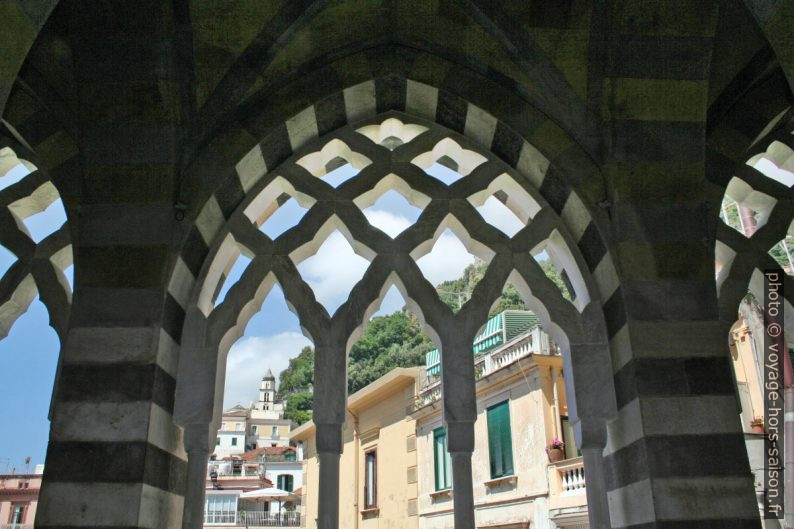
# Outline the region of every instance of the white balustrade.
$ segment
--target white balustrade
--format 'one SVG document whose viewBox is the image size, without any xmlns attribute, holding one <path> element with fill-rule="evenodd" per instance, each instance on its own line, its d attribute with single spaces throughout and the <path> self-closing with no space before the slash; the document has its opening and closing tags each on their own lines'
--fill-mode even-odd
<svg viewBox="0 0 794 529">
<path fill-rule="evenodd" d="M 300 513 L 296 511 L 275 513 L 259 511 L 243 511 L 238 514 L 237 526 L 262 527 L 300 527 Z"/>
<path fill-rule="evenodd" d="M 582 461 L 580 461 L 573 465 L 559 466 L 558 471 L 560 475 L 562 487 L 562 495 L 576 494 L 585 492 L 586 486 L 584 465 Z"/>
<path fill-rule="evenodd" d="M 477 379 L 488 375 L 524 357 L 537 352 L 533 346 L 532 337 L 527 335 L 523 335 L 497 349 L 488 352 L 476 358 L 474 368 Z M 441 382 L 437 378 L 421 389 L 416 399 L 416 409 L 420 408 L 441 398 Z"/>
</svg>

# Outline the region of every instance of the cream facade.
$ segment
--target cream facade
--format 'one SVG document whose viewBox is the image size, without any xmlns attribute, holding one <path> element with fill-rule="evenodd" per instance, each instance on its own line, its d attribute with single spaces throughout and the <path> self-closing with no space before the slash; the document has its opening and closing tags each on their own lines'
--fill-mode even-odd
<svg viewBox="0 0 794 529">
<path fill-rule="evenodd" d="M 583 471 L 581 487 L 563 494 L 563 484 L 571 470 L 582 468 L 581 458 L 577 457 L 573 439 L 567 426 L 567 406 L 563 379 L 561 374 L 562 358 L 554 355 L 528 354 L 491 372 L 485 372 L 477 382 L 477 418 L 475 424 L 475 447 L 472 457 L 472 475 L 476 527 L 549 529 L 557 527 L 588 527 Z M 454 527 L 451 483 L 439 479 L 440 469 L 439 434 L 445 434 L 439 401 L 422 405 L 412 416 L 416 419 L 419 478 L 419 529 L 445 529 Z M 564 439 L 570 458 L 555 464 L 550 463 L 545 448 L 554 437 Z M 509 460 L 510 468 L 495 469 L 492 463 L 495 437 L 501 434 L 507 434 L 508 448 L 500 450 Z M 505 411 L 509 421 L 500 431 L 488 422 L 495 420 L 494 413 Z"/>
<path fill-rule="evenodd" d="M 222 416 L 220 427 L 216 435 L 214 451 L 214 459 L 219 460 L 240 455 L 247 451 L 267 447 L 289 447 L 289 434 L 293 425 L 292 421 L 284 418 L 284 403 L 276 400 L 276 381 L 272 372 L 269 368 L 267 372 L 262 378 L 259 389 L 258 401 L 249 407 L 245 407 L 239 404 L 225 411 Z"/>
<path fill-rule="evenodd" d="M 241 454 L 246 451 L 246 433 L 249 410 L 241 405 L 238 405 L 227 410 L 223 413 L 221 425 L 217 433 L 214 454 L 216 459 L 221 459 L 235 455 Z"/>
<path fill-rule="evenodd" d="M 400 529 L 418 527 L 418 478 L 415 422 L 410 416 L 419 382 L 420 368 L 396 368 L 348 398 L 346 421 L 343 431 L 343 449 L 340 462 L 339 491 L 339 527 L 366 529 Z M 303 464 L 304 480 L 302 503 L 304 510 L 303 527 L 318 528 L 319 467 L 315 435 L 317 430 L 311 421 L 292 431 L 290 438 L 305 455 Z"/>
</svg>

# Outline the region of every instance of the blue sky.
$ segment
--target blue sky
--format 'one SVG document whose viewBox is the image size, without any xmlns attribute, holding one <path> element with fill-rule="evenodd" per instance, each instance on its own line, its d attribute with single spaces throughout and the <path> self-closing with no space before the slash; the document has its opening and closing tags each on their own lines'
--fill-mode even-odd
<svg viewBox="0 0 794 529">
<path fill-rule="evenodd" d="M 0 341 L 0 386 L 6 404 L 0 408 L 0 424 L 5 425 L 6 435 L 0 437 L 0 472 L 11 471 L 13 467 L 18 471 L 25 471 L 24 458 L 31 456 L 31 472 L 35 464 L 44 462 L 49 429 L 48 413 L 60 345 L 56 333 L 49 325 L 49 316 L 46 309 L 37 297 L 26 312 L 15 323 L 7 337 Z M 34 241 L 40 241 L 61 226 L 66 219 L 62 204 L 58 199 L 45 211 L 27 218 L 24 223 Z M 0 179 L 0 190 L 23 178 L 29 172 L 19 164 Z M 0 245 L 0 277 L 16 260 L 16 256 Z M 71 266 L 67 271 L 67 278 L 72 281 Z"/>
<path fill-rule="evenodd" d="M 17 320 L 6 339 L 0 341 L 0 382 L 7 404 L 0 409 L 0 424 L 5 424 L 11 434 L 0 437 L 0 473 L 13 468 L 23 472 L 25 456 L 32 457 L 31 466 L 44 462 L 49 428 L 47 417 L 59 348 L 58 337 L 48 325 L 48 312 L 37 297 L 26 314 Z M 228 356 L 225 407 L 240 403 L 247 405 L 256 398 L 259 381 L 268 368 L 278 375 L 309 340 L 301 333 L 297 317 L 289 311 L 280 288 L 277 284 L 264 302 L 261 310 L 250 320 L 243 337 L 234 344 Z M 313 289 L 318 299 L 332 312 L 345 301 L 350 289 L 366 270 L 367 261 L 354 253 L 348 241 L 336 231 L 322 245 L 317 254 L 298 265 L 299 272 Z M 419 261 L 420 268 L 432 283 L 460 277 L 463 269 L 475 259 L 451 232 L 447 231 L 438 239 L 431 252 Z M 408 203 L 400 193 L 392 191 L 381 196 L 365 213 L 371 223 L 391 236 L 395 236 L 416 221 L 421 211 Z M 39 241 L 62 224 L 65 217 L 59 201 L 50 209 L 24 220 L 33 240 Z M 293 200 L 289 200 L 261 228 L 271 236 L 276 236 L 292 226 L 306 212 Z M 491 200 L 479 209 L 485 218 L 505 231 L 516 231 L 521 224 L 500 202 Z M 401 309 L 405 302 L 393 287 L 385 297 L 378 314 L 388 314 Z M 219 295 L 220 302 L 250 261 L 242 255 L 233 268 Z M 436 164 L 427 172 L 447 183 L 459 177 L 455 172 Z M 347 165 L 324 177 L 333 185 L 337 185 L 355 173 Z M 24 176 L 25 170 L 16 168 L 0 178 L 0 189 Z M 14 255 L 0 246 L 0 276 L 15 261 Z M 333 267 L 326 266 L 330 259 L 337 264 Z M 70 282 L 72 270 L 67 270 Z"/>
</svg>

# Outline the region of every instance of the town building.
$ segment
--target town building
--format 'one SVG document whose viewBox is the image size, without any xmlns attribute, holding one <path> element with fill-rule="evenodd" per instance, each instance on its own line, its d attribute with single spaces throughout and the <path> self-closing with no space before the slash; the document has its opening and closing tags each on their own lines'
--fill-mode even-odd
<svg viewBox="0 0 794 529">
<path fill-rule="evenodd" d="M 343 432 L 343 447 L 340 462 L 338 513 L 341 527 L 357 527 L 364 529 L 382 527 L 418 528 L 418 475 L 415 425 L 410 416 L 418 388 L 421 368 L 395 368 L 349 397 L 347 407 L 347 418 Z M 320 462 L 317 450 L 316 425 L 310 421 L 292 431 L 290 438 L 304 454 L 303 466 L 304 480 L 302 491 L 303 518 L 301 527 L 318 528 L 319 474 Z"/>
<path fill-rule="evenodd" d="M 0 475 L 0 529 L 32 529 L 35 520 L 43 471 L 43 465 L 36 465 L 34 473 L 30 474 L 8 474 Z"/>
<path fill-rule="evenodd" d="M 767 462 L 765 457 L 764 400 L 763 386 L 764 378 L 764 333 L 763 312 L 754 297 L 748 297 L 741 303 L 737 320 L 731 328 L 729 336 L 729 345 L 736 382 L 741 412 L 739 416 L 751 471 L 753 475 L 759 514 L 763 517 L 764 509 L 764 479 Z M 771 529 L 776 529 L 772 520 L 765 525 Z"/>
<path fill-rule="evenodd" d="M 289 492 L 293 492 L 302 488 L 303 484 L 303 465 L 297 449 L 291 446 L 279 446 L 273 447 L 267 446 L 254 449 L 243 454 L 239 457 L 244 463 L 257 462 L 260 468 L 260 473 L 264 473 L 265 478 L 274 484 L 276 488 Z"/>
<path fill-rule="evenodd" d="M 472 458 L 476 526 L 499 528 L 585 529 L 589 527 L 583 462 L 568 417 L 568 405 L 563 374 L 563 361 L 558 347 L 542 329 L 537 317 L 529 311 L 508 310 L 490 317 L 472 345 L 478 415 L 474 426 L 475 446 Z M 441 405 L 439 351 L 429 351 L 424 368 L 396 368 L 348 398 L 348 411 L 343 436 L 344 445 L 340 462 L 339 520 L 344 527 L 391 526 L 444 529 L 454 526 L 452 469 Z M 303 501 L 306 528 L 316 528 L 319 459 L 316 450 L 316 428 L 310 421 L 293 431 L 290 439 L 305 451 Z M 564 442 L 559 461 L 550 462 L 546 449 L 555 438 Z"/>
<path fill-rule="evenodd" d="M 228 456 L 242 453 L 246 451 L 246 436 L 248 419 L 250 410 L 239 404 L 223 412 L 220 428 L 217 433 L 215 448 L 214 453 L 216 459 L 222 459 Z"/>
<path fill-rule="evenodd" d="M 216 436 L 215 447 L 212 455 L 215 460 L 222 460 L 230 456 L 240 455 L 247 451 L 265 447 L 285 447 L 289 445 L 289 433 L 293 425 L 292 421 L 284 418 L 284 403 L 276 400 L 276 381 L 272 372 L 269 368 L 260 383 L 258 400 L 247 408 L 239 404 L 223 412 L 219 429 Z"/>
<path fill-rule="evenodd" d="M 587 504 L 583 465 L 569 421 L 562 359 L 557 346 L 542 329 L 537 317 L 532 312 L 507 310 L 489 318 L 482 333 L 476 337 L 472 347 L 476 378 L 477 417 L 474 427 L 475 443 L 471 462 L 476 527 L 515 528 L 569 528 L 584 529 L 588 527 Z M 447 433 L 444 426 L 440 398 L 440 369 L 437 350 L 427 354 L 424 380 L 416 399 L 416 410 L 410 415 L 415 420 L 419 476 L 419 529 L 444 529 L 453 526 L 453 488 L 450 456 L 447 450 Z M 564 442 L 560 461 L 550 462 L 546 449 L 555 438 Z"/>
<path fill-rule="evenodd" d="M 206 479 L 204 527 L 242 526 L 265 527 L 297 527 L 300 522 L 300 505 L 302 478 L 301 463 L 297 461 L 296 450 L 292 447 L 266 447 L 243 453 L 239 456 L 230 456 L 222 460 L 208 462 Z M 285 494 L 283 501 L 263 501 L 246 499 L 243 494 L 274 488 L 291 494 Z"/>
<path fill-rule="evenodd" d="M 250 410 L 248 418 L 248 428 L 246 446 L 250 449 L 288 445 L 288 435 L 292 425 L 291 421 L 284 418 L 284 401 L 276 401 L 276 384 L 275 377 L 269 368 L 260 384 L 258 400 Z"/>
</svg>

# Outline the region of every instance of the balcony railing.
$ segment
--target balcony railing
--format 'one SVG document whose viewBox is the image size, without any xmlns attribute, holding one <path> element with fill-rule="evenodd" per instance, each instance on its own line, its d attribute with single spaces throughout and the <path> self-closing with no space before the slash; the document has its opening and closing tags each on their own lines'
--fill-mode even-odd
<svg viewBox="0 0 794 529">
<path fill-rule="evenodd" d="M 236 513 L 227 511 L 212 511 L 205 514 L 205 526 L 226 526 L 249 527 L 300 527 L 300 512 L 295 511 L 289 512 L 274 513 L 262 511 L 240 511 Z M 26 526 L 26 529 L 33 526 Z"/>
<path fill-rule="evenodd" d="M 223 466 L 215 470 L 216 473 L 216 477 L 247 477 L 251 478 L 259 476 L 259 466 L 255 467 L 243 467 L 231 468 L 227 466 Z M 207 477 L 212 479 L 213 470 L 208 468 Z"/>
<path fill-rule="evenodd" d="M 474 361 L 474 370 L 477 379 L 484 377 L 514 362 L 535 352 L 530 335 L 523 335 L 499 348 L 476 357 Z M 415 409 L 418 409 L 440 399 L 442 394 L 440 376 L 433 376 L 428 379 L 416 398 Z"/>
<path fill-rule="evenodd" d="M 238 526 L 263 527 L 300 527 L 300 513 L 295 511 L 291 512 L 272 513 L 259 511 L 241 511 L 238 517 Z"/>
<path fill-rule="evenodd" d="M 0 529 L 33 529 L 33 524 L 15 524 L 11 523 L 13 524 L 0 524 Z"/>
<path fill-rule="evenodd" d="M 560 474 L 562 495 L 581 493 L 585 492 L 586 486 L 584 465 L 582 461 L 579 461 L 568 466 L 557 467 L 557 469 Z"/>
<path fill-rule="evenodd" d="M 586 506 L 586 484 L 585 471 L 582 457 L 566 459 L 559 462 L 550 464 L 548 468 L 549 490 L 550 495 L 549 504 L 550 509 Z"/>
</svg>

